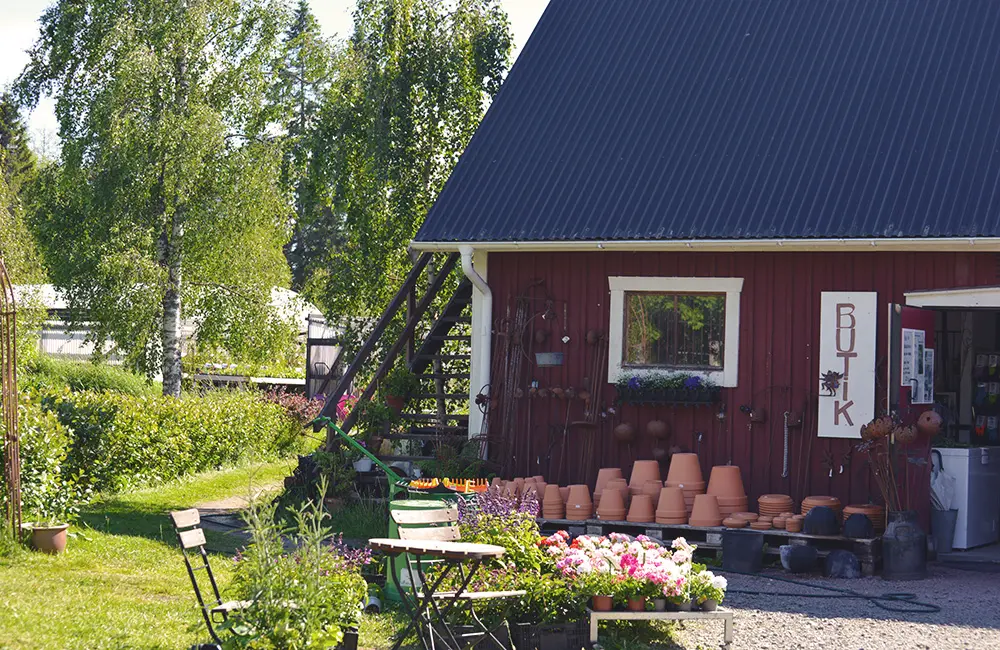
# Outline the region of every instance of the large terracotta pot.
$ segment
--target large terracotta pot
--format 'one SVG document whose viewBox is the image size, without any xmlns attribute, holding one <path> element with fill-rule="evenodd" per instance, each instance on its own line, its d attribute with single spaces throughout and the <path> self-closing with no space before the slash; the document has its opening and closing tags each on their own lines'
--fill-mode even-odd
<svg viewBox="0 0 1000 650">
<path fill-rule="evenodd" d="M 599 507 L 600 498 L 603 491 L 610 480 L 623 477 L 621 469 L 616 466 L 611 468 L 601 468 L 598 473 L 594 490 L 594 503 Z"/>
<path fill-rule="evenodd" d="M 561 498 L 562 497 L 564 504 L 568 501 L 569 495 L 569 487 L 560 487 L 559 489 Z"/>
<path fill-rule="evenodd" d="M 661 489 L 659 501 L 655 515 L 656 523 L 670 525 L 674 525 L 687 523 L 688 517 L 687 509 L 684 500 L 683 493 L 679 488 L 665 487 Z"/>
<path fill-rule="evenodd" d="M 490 487 L 495 487 L 503 483 L 503 480 L 499 477 L 495 477 L 491 480 L 490 485 Z"/>
<path fill-rule="evenodd" d="M 626 508 L 624 500 L 620 491 L 616 489 L 606 489 L 603 495 L 597 511 L 598 516 L 603 520 L 616 521 L 621 521 L 625 519 L 626 512 Z"/>
<path fill-rule="evenodd" d="M 652 499 L 648 494 L 638 494 L 633 497 L 632 502 L 627 515 L 627 521 L 635 523 L 645 523 L 652 522 L 656 516 Z"/>
<path fill-rule="evenodd" d="M 711 471 L 710 478 L 707 488 L 707 493 L 718 497 L 739 498 L 745 498 L 746 496 L 739 466 L 729 465 L 724 466 L 714 466 Z"/>
<path fill-rule="evenodd" d="M 648 480 L 643 486 L 642 493 L 650 496 L 654 505 L 654 510 L 658 505 L 661 490 L 663 489 L 662 482 L 654 480 Z"/>
<path fill-rule="evenodd" d="M 64 551 L 67 544 L 67 531 L 70 524 L 63 524 L 54 526 L 31 526 L 31 542 L 33 547 L 39 551 L 50 554 L 58 554 Z"/>
<path fill-rule="evenodd" d="M 841 515 L 843 508 L 840 500 L 835 497 L 829 496 L 809 496 L 802 500 L 800 514 L 805 515 L 813 508 L 819 506 L 824 506 L 829 507 L 834 510 L 837 515 Z"/>
<path fill-rule="evenodd" d="M 618 490 L 621 494 L 626 507 L 627 507 L 631 496 L 631 492 L 625 479 L 611 479 L 605 487 L 605 491 L 612 490 Z"/>
<path fill-rule="evenodd" d="M 690 525 L 697 526 L 721 526 L 723 518 L 719 510 L 717 500 L 715 496 L 705 494 L 696 496 L 690 520 Z"/>
<path fill-rule="evenodd" d="M 519 477 L 515 477 L 511 482 L 514 488 L 515 488 L 515 492 L 519 495 L 522 493 L 524 484 L 526 479 Z"/>
<path fill-rule="evenodd" d="M 668 472 L 667 481 L 671 483 L 689 483 L 696 484 L 704 482 L 703 476 L 699 462 L 698 455 L 693 453 L 676 453 L 671 458 Z"/>
<path fill-rule="evenodd" d="M 660 482 L 661 480 L 659 463 L 654 460 L 640 460 L 634 462 L 629 483 L 630 492 L 634 495 L 641 493 L 646 481 L 652 480 Z"/>
<path fill-rule="evenodd" d="M 552 484 L 546 486 L 543 497 L 542 509 L 544 517 L 550 519 L 560 519 L 565 517 L 565 505 L 562 499 L 559 486 Z"/>
<path fill-rule="evenodd" d="M 593 514 L 593 506 L 589 489 L 587 485 L 578 484 L 569 486 L 569 495 L 567 500 L 566 513 L 566 518 L 572 520 L 585 520 L 590 518 Z"/>
</svg>

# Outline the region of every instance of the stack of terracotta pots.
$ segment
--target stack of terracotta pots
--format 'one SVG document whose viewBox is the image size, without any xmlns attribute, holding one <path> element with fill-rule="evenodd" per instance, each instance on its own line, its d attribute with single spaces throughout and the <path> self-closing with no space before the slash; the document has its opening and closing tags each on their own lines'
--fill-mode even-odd
<svg viewBox="0 0 1000 650">
<path fill-rule="evenodd" d="M 598 517 L 603 520 L 616 521 L 624 521 L 626 514 L 626 504 L 621 490 L 613 486 L 606 486 L 601 498 L 597 511 Z"/>
<path fill-rule="evenodd" d="M 605 468 L 599 469 L 593 495 L 593 499 L 596 506 L 599 507 L 602 493 L 608 482 L 614 479 L 619 479 L 623 477 L 621 469 L 617 467 Z"/>
<path fill-rule="evenodd" d="M 689 515 L 691 515 L 696 496 L 705 494 L 706 488 L 697 454 L 689 453 L 680 453 L 672 455 L 665 487 L 676 487 L 681 489 L 684 494 L 685 504 Z"/>
<path fill-rule="evenodd" d="M 566 519 L 579 521 L 590 519 L 593 514 L 593 504 L 591 498 L 589 487 L 586 485 L 578 484 L 569 486 L 569 492 L 566 505 Z"/>
<path fill-rule="evenodd" d="M 608 481 L 608 482 L 605 486 L 605 492 L 616 490 L 621 494 L 623 502 L 626 508 L 628 507 L 631 497 L 631 493 L 625 478 L 616 478 Z"/>
<path fill-rule="evenodd" d="M 561 496 L 564 504 L 568 503 L 569 494 L 570 490 L 569 487 L 559 487 L 560 496 Z"/>
<path fill-rule="evenodd" d="M 659 482 L 663 480 L 660 474 L 660 469 L 659 462 L 654 460 L 638 460 L 634 462 L 629 484 L 630 493 L 634 496 L 641 493 L 646 482 L 651 480 Z"/>
<path fill-rule="evenodd" d="M 869 504 L 863 505 L 849 505 L 843 508 L 842 517 L 844 521 L 852 514 L 862 514 L 869 518 L 873 525 L 877 536 L 881 536 L 885 529 L 886 521 L 884 506 Z"/>
<path fill-rule="evenodd" d="M 823 506 L 830 507 L 839 516 L 841 515 L 843 508 L 839 499 L 829 496 L 809 496 L 802 501 L 801 508 L 801 514 L 806 516 L 812 508 L 819 506 Z"/>
<path fill-rule="evenodd" d="M 705 494 L 698 494 L 695 498 L 693 508 L 689 522 L 690 526 L 709 527 L 716 527 L 722 525 L 723 517 L 720 512 L 716 496 Z"/>
<path fill-rule="evenodd" d="M 662 482 L 655 480 L 649 480 L 645 482 L 641 493 L 650 496 L 655 510 L 658 506 L 659 499 L 661 490 L 662 490 L 663 486 Z"/>
<path fill-rule="evenodd" d="M 730 465 L 712 467 L 706 494 L 716 496 L 719 504 L 720 511 L 725 518 L 738 512 L 746 511 L 748 507 L 748 500 L 743 484 L 739 467 Z"/>
<path fill-rule="evenodd" d="M 794 503 L 791 497 L 787 495 L 775 494 L 767 494 L 761 496 L 758 500 L 759 511 L 761 519 L 766 518 L 770 520 L 783 514 L 793 511 L 794 507 Z"/>
<path fill-rule="evenodd" d="M 655 520 L 657 524 L 672 525 L 686 524 L 688 520 L 688 514 L 684 499 L 684 494 L 681 488 L 671 487 L 665 487 L 661 489 L 657 508 L 655 514 Z"/>
<path fill-rule="evenodd" d="M 789 532 L 797 533 L 802 531 L 804 523 L 804 515 L 794 515 L 785 519 L 785 529 Z"/>
<path fill-rule="evenodd" d="M 631 505 L 628 512 L 627 521 L 635 523 L 646 523 L 654 521 L 655 515 L 653 501 L 649 495 L 645 494 L 638 494 L 633 497 Z"/>
<path fill-rule="evenodd" d="M 542 502 L 542 510 L 543 518 L 548 519 L 561 519 L 565 518 L 565 505 L 562 499 L 559 486 L 555 484 L 547 484 L 544 490 Z"/>
</svg>

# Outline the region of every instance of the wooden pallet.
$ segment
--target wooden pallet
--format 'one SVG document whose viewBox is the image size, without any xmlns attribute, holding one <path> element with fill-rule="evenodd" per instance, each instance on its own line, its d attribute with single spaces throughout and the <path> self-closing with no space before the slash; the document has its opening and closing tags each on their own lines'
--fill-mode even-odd
<svg viewBox="0 0 1000 650">
<path fill-rule="evenodd" d="M 683 537 L 703 550 L 721 550 L 724 527 L 701 527 L 686 525 L 665 525 L 653 523 L 639 523 L 593 519 L 582 521 L 540 518 L 538 522 L 542 532 L 550 534 L 558 530 L 567 530 L 572 536 L 585 535 L 606 535 L 612 532 L 627 534 L 632 536 L 643 535 L 661 541 Z M 881 565 L 881 538 L 861 539 L 852 539 L 841 536 L 822 536 L 772 529 L 768 531 L 760 531 L 764 536 L 765 552 L 770 555 L 779 555 L 781 545 L 810 545 L 816 547 L 820 558 L 824 558 L 833 550 L 849 550 L 859 558 L 863 575 L 872 577 Z"/>
</svg>

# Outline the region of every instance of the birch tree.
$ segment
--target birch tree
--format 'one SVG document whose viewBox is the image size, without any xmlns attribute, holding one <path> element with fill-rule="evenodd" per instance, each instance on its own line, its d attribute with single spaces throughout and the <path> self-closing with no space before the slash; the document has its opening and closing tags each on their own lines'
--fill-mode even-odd
<svg viewBox="0 0 1000 650">
<path fill-rule="evenodd" d="M 76 318 L 88 320 L 97 344 L 113 340 L 123 355 L 146 373 L 162 372 L 164 394 L 178 396 L 181 388 L 181 318 L 192 318 L 222 346 L 256 347 L 246 323 L 260 322 L 260 332 L 268 331 L 270 287 L 288 285 L 288 270 L 281 250 L 288 237 L 283 200 L 277 183 L 281 151 L 267 136 L 265 108 L 286 8 L 276 0 L 58 0 L 40 17 L 41 32 L 16 88 L 23 103 L 30 106 L 43 94 L 54 94 L 62 148 L 59 162 L 45 171 L 39 183 L 44 201 L 31 218 L 53 280 L 66 294 Z M 225 337 L 236 330 L 242 334 L 236 341 Z"/>
</svg>

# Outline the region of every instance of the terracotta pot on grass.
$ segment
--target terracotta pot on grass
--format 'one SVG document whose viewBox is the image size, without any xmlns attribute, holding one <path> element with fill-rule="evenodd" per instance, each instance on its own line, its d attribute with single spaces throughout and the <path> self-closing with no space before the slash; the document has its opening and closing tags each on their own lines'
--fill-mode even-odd
<svg viewBox="0 0 1000 650">
<path fill-rule="evenodd" d="M 681 483 L 698 484 L 702 484 L 704 481 L 698 457 L 698 455 L 693 453 L 676 453 L 671 458 L 666 481 L 675 484 Z"/>
<path fill-rule="evenodd" d="M 696 496 L 689 523 L 693 526 L 705 526 L 712 527 L 721 525 L 723 518 L 719 510 L 717 500 L 715 496 L 705 494 Z"/>
<path fill-rule="evenodd" d="M 603 520 L 616 521 L 624 521 L 626 514 L 626 506 L 621 491 L 617 489 L 606 489 L 603 495 L 599 506 L 597 512 L 598 517 Z"/>
<path fill-rule="evenodd" d="M 627 515 L 627 521 L 635 523 L 646 523 L 653 522 L 655 517 L 655 511 L 652 499 L 648 494 L 638 494 L 633 497 L 632 502 Z"/>
<path fill-rule="evenodd" d="M 746 498 L 744 487 L 739 467 L 732 465 L 721 465 L 712 467 L 706 493 L 721 498 L 735 499 Z"/>
<path fill-rule="evenodd" d="M 640 494 L 646 481 L 661 481 L 660 469 L 658 461 L 652 460 L 637 460 L 633 465 L 632 471 L 629 482 L 629 488 L 632 495 Z"/>
<path fill-rule="evenodd" d="M 67 532 L 70 524 L 58 524 L 60 525 L 48 526 L 31 525 L 31 544 L 37 550 L 49 554 L 58 554 L 64 551 L 67 544 Z"/>
</svg>

